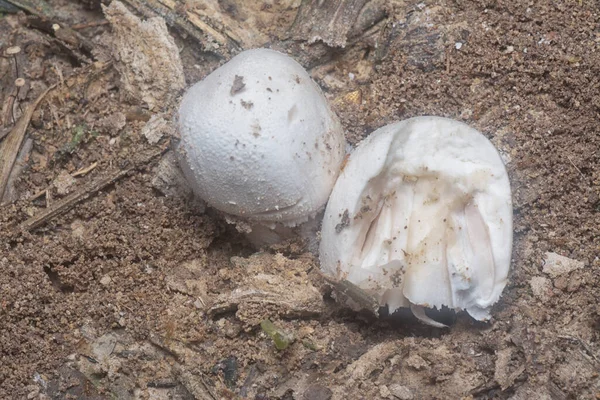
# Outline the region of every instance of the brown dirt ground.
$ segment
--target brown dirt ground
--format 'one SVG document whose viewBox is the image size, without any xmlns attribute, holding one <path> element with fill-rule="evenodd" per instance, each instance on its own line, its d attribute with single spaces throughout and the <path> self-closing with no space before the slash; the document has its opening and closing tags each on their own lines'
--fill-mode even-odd
<svg viewBox="0 0 600 400">
<path fill-rule="evenodd" d="M 352 144 L 389 122 L 418 115 L 437 115 L 460 119 L 486 134 L 504 155 L 513 186 L 515 227 L 514 256 L 509 284 L 489 323 L 476 323 L 463 314 L 442 316 L 453 323 L 449 329 L 426 328 L 407 316 L 377 319 L 339 306 L 317 273 L 319 263 L 297 243 L 286 243 L 257 254 L 231 226 L 184 196 L 167 195 L 152 184 L 158 165 L 152 161 L 31 232 L 14 234 L 15 226 L 89 183 L 129 166 L 164 143 L 150 145 L 140 132 L 150 114 L 121 96 L 116 70 L 84 65 L 44 33 L 25 26 L 22 14 L 0 17 L 0 49 L 21 45 L 20 73 L 31 85 L 24 106 L 51 84 L 59 83 L 35 111 L 28 133 L 33 147 L 25 169 L 16 183 L 16 197 L 0 211 L 0 399 L 42 398 L 123 399 L 133 398 L 372 399 L 600 399 L 600 3 L 593 1 L 443 0 L 418 3 L 395 1 L 386 6 L 387 16 L 376 35 L 350 44 L 310 70 L 340 115 Z M 178 38 L 188 85 L 203 77 L 223 61 Z M 541 271 L 545 252 L 554 252 L 582 262 L 583 267 L 555 277 Z M 59 16 L 75 24 L 102 19 L 102 14 L 64 0 L 55 2 Z M 266 317 L 297 339 L 285 350 L 279 352 L 258 325 Z M 97 60 L 105 60 L 110 27 L 104 25 L 79 31 L 97 47 Z M 0 59 L 1 84 L 14 80 L 10 57 Z M 98 163 L 90 173 L 69 178 L 74 172 Z M 270 36 L 278 34 L 271 26 L 263 28 Z"/>
</svg>

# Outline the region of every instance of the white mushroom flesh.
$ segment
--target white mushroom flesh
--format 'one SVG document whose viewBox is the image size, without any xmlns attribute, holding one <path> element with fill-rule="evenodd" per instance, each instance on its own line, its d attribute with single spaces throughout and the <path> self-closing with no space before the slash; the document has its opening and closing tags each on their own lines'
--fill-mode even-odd
<svg viewBox="0 0 600 400">
<path fill-rule="evenodd" d="M 350 157 L 334 187 L 324 217 L 320 250 L 321 270 L 335 278 L 348 280 L 374 296 L 392 312 L 401 307 L 410 307 L 418 318 L 433 325 L 442 326 L 425 315 L 423 307 L 464 309 L 477 320 L 489 319 L 491 306 L 498 300 L 507 282 L 512 246 L 512 208 L 510 184 L 503 162 L 493 145 L 479 132 L 460 122 L 438 117 L 417 117 L 383 127 L 373 133 L 361 143 Z"/>
<path fill-rule="evenodd" d="M 193 190 L 210 205 L 226 213 L 256 221 L 277 222 L 294 225 L 305 221 L 324 206 L 338 175 L 344 155 L 345 142 L 342 127 L 320 90 L 300 64 L 282 53 L 266 49 L 256 49 L 243 52 L 190 88 L 184 96 L 180 106 L 178 123 L 181 136 L 180 151 L 180 165 Z"/>
</svg>

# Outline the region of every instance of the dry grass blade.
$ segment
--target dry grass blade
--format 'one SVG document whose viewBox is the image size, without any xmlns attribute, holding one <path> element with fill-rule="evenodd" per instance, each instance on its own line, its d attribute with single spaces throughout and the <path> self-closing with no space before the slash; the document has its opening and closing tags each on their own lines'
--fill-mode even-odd
<svg viewBox="0 0 600 400">
<path fill-rule="evenodd" d="M 71 175 L 74 177 L 85 175 L 97 167 L 98 163 L 99 162 L 95 162 L 88 166 L 88 167 L 80 169 Z"/>
<path fill-rule="evenodd" d="M 48 88 L 31 104 L 27 108 L 27 109 L 6 137 L 0 144 L 0 200 L 4 195 L 7 185 L 12 170 L 25 136 L 27 128 L 29 124 L 34 111 L 43 99 L 56 85 L 53 85 Z"/>
</svg>

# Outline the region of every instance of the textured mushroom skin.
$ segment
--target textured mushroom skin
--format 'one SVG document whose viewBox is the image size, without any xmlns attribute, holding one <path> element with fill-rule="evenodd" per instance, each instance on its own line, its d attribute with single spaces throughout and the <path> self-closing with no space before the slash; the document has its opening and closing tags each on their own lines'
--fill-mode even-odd
<svg viewBox="0 0 600 400">
<path fill-rule="evenodd" d="M 282 53 L 266 49 L 256 49 L 243 52 L 190 88 L 184 96 L 179 109 L 178 122 L 181 139 L 179 146 L 180 164 L 195 193 L 212 206 L 227 213 L 258 221 L 281 222 L 293 225 L 304 221 L 319 210 L 326 202 L 337 177 L 344 155 L 345 140 L 339 121 L 328 105 L 321 91 L 300 64 Z"/>
<path fill-rule="evenodd" d="M 361 143 L 350 157 L 333 190 L 324 217 L 320 250 L 321 270 L 339 279 L 346 279 L 379 298 L 381 305 L 388 304 L 391 313 L 401 307 L 416 306 L 463 309 L 478 320 L 488 319 L 490 307 L 498 300 L 507 281 L 512 249 L 512 209 L 510 185 L 503 162 L 493 145 L 479 132 L 460 122 L 438 117 L 418 117 L 386 126 L 376 131 Z"/>
</svg>

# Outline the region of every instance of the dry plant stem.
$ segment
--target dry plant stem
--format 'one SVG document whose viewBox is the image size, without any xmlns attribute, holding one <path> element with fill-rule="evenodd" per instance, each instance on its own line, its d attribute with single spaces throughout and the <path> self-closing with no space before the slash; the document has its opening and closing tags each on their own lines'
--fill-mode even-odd
<svg viewBox="0 0 600 400">
<path fill-rule="evenodd" d="M 33 139 L 28 136 L 23 142 L 15 161 L 5 189 L 4 194 L 1 200 L 3 204 L 7 204 L 11 203 L 17 199 L 17 193 L 15 189 L 15 183 L 22 174 L 27 166 L 31 152 L 33 148 Z"/>
<path fill-rule="evenodd" d="M 0 161 L 0 200 L 4 195 L 9 177 L 12 170 L 25 136 L 26 132 L 28 126 L 34 111 L 50 90 L 54 89 L 56 85 L 52 85 L 43 92 L 32 104 L 28 106 L 25 112 L 3 141 L 0 144 L 0 153 L 2 157 Z"/>
<path fill-rule="evenodd" d="M 91 197 L 108 186 L 118 181 L 137 169 L 142 167 L 163 154 L 168 150 L 168 145 L 158 151 L 153 152 L 140 160 L 130 167 L 116 172 L 102 179 L 92 182 L 70 195 L 56 202 L 52 207 L 29 219 L 24 222 L 19 226 L 18 231 L 29 231 L 38 228 L 54 218 L 68 211 L 75 205 Z"/>
<path fill-rule="evenodd" d="M 3 126 L 6 127 L 10 124 L 15 124 L 16 120 L 14 114 L 14 104 L 19 94 L 19 88 L 13 85 L 11 90 L 6 99 L 5 103 L 2 108 L 2 116 Z M 16 80 L 19 76 L 19 72 L 18 63 L 16 55 L 13 55 L 13 60 L 15 67 L 15 72 L 14 79 Z"/>
<path fill-rule="evenodd" d="M 585 179 L 585 175 L 582 172 L 575 164 L 571 158 L 567 155 L 566 157 L 571 164 L 580 175 L 581 177 Z"/>
<path fill-rule="evenodd" d="M 49 187 L 46 187 L 35 194 L 28 200 L 33 201 L 45 195 L 47 195 L 48 191 L 49 191 Z"/>
<path fill-rule="evenodd" d="M 10 123 L 15 124 L 14 108 L 14 104 L 17 96 L 18 91 L 15 86 L 11 91 L 6 100 L 3 115 L 3 119 L 5 122 L 4 127 L 8 126 Z"/>
<path fill-rule="evenodd" d="M 81 175 L 85 175 L 95 169 L 98 164 L 99 163 L 95 162 L 90 165 L 91 166 L 84 168 L 82 168 L 71 175 L 74 177 L 81 176 Z"/>
<path fill-rule="evenodd" d="M 76 30 L 80 30 L 88 28 L 106 25 L 108 25 L 110 22 L 105 19 L 104 19 L 97 21 L 93 21 L 86 23 L 76 24 L 71 26 L 71 29 Z"/>
<path fill-rule="evenodd" d="M 72 176 L 73 177 L 83 176 L 87 174 L 97 167 L 98 163 L 94 162 L 89 166 L 81 169 L 73 173 Z M 48 200 L 51 186 L 48 186 L 35 194 L 28 200 L 33 201 L 39 198 L 44 195 L 45 195 Z"/>
<path fill-rule="evenodd" d="M 21 86 L 17 86 L 17 81 L 22 80 L 22 78 L 18 78 L 15 82 L 15 86 L 10 96 L 7 101 L 7 104 L 9 108 L 8 111 L 12 119 L 14 125 L 17 119 L 17 116 L 23 115 L 23 109 L 21 104 L 25 99 L 30 88 L 29 82 L 25 80 L 25 84 Z M 15 110 L 20 110 L 20 115 L 15 116 Z M 8 129 L 5 135 L 8 134 Z"/>
</svg>

